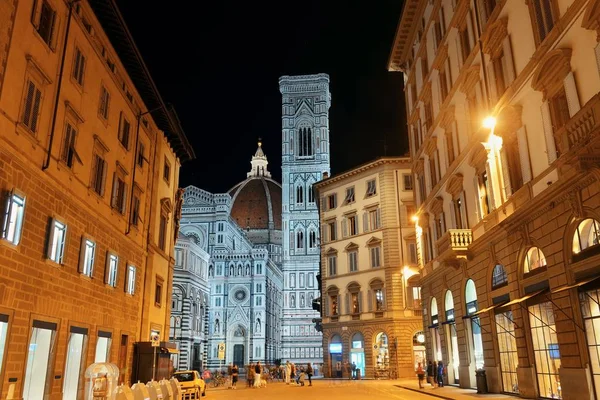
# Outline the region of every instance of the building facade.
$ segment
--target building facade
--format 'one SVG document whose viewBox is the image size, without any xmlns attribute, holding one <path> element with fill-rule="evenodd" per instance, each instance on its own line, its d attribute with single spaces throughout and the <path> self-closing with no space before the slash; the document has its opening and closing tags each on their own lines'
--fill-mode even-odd
<svg viewBox="0 0 600 400">
<path fill-rule="evenodd" d="M 409 158 L 381 158 L 324 180 L 314 185 L 320 200 L 322 299 L 324 362 L 324 375 L 330 377 L 347 377 L 346 365 L 354 363 L 363 377 L 374 378 L 388 376 L 413 377 L 416 364 L 424 359 L 423 343 L 413 343 L 418 337 L 422 342 L 423 334 L 415 232 L 410 217 L 415 214 L 412 190 L 411 162 Z"/>
<path fill-rule="evenodd" d="M 113 1 L 71 2 L 40 0 L 3 3 L 0 7 L 0 185 L 2 202 L 0 245 L 0 396 L 5 398 L 10 388 L 15 398 L 40 399 L 73 399 L 82 397 L 85 367 L 96 361 L 109 361 L 120 366 L 120 380 L 129 384 L 134 343 L 149 340 L 153 330 L 164 340 L 168 335 L 172 256 L 176 227 L 176 198 L 180 162 L 195 157 L 174 113 L 165 106 Z"/>
<path fill-rule="evenodd" d="M 193 270 L 194 260 L 185 256 L 184 248 L 192 240 L 201 264 L 208 260 L 207 276 L 200 268 L 199 274 L 189 273 L 177 274 L 174 283 L 173 304 L 179 301 L 179 291 L 183 299 L 191 297 L 191 308 L 184 302 L 171 312 L 173 318 L 181 317 L 181 322 L 189 321 L 186 327 L 182 325 L 182 336 L 173 339 L 179 346 L 181 352 L 177 368 L 182 369 L 190 367 L 196 369 L 204 367 L 216 369 L 232 362 L 243 368 L 250 363 L 259 361 L 264 364 L 273 364 L 276 359 L 281 358 L 281 313 L 283 278 L 282 268 L 281 225 L 281 186 L 273 180 L 267 168 L 268 162 L 260 144 L 251 162 L 252 167 L 245 180 L 234 186 L 227 194 L 213 194 L 192 186 L 185 189 L 179 240 L 177 245 L 182 251 L 181 262 L 176 256 L 176 265 L 180 265 L 183 272 Z M 220 358 L 218 348 L 222 342 L 225 346 L 224 358 Z M 191 246 L 185 251 L 193 251 Z M 209 316 L 205 322 L 203 316 Z"/>
<path fill-rule="evenodd" d="M 321 364 L 323 355 L 321 333 L 316 331 L 312 319 L 320 316 L 312 308 L 312 300 L 319 296 L 317 277 L 319 270 L 319 217 L 313 189 L 313 185 L 322 179 L 324 173 L 330 173 L 329 142 L 329 109 L 331 102 L 331 95 L 329 91 L 329 77 L 325 74 L 298 76 L 284 76 L 280 78 L 279 85 L 282 96 L 282 177 L 283 263 L 284 283 L 283 287 L 282 354 L 283 359 L 299 364 L 304 364 L 308 362 Z"/>
<path fill-rule="evenodd" d="M 422 281 L 428 360 L 443 360 L 448 370 L 447 380 L 463 387 L 474 387 L 476 369 L 484 369 L 490 391 L 512 393 L 527 398 L 600 398 L 600 369 L 598 365 L 600 334 L 595 327 L 600 316 L 598 304 L 600 269 L 598 265 L 600 206 L 598 165 L 600 64 L 599 30 L 600 1 L 564 0 L 496 1 L 406 1 L 390 57 L 389 70 L 404 72 L 409 135 L 417 208 L 416 226 Z"/>
</svg>

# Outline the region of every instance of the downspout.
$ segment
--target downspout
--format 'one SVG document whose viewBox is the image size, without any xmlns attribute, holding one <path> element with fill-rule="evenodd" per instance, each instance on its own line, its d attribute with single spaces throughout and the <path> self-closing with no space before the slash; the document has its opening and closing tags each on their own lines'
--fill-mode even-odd
<svg viewBox="0 0 600 400">
<path fill-rule="evenodd" d="M 399 195 L 399 179 L 398 170 L 395 171 L 396 179 L 396 195 L 398 214 L 399 229 L 400 241 L 400 245 L 401 259 L 403 264 L 402 267 L 404 266 L 404 240 L 402 232 L 402 221 L 400 209 L 401 205 Z M 407 286 L 405 282 L 404 272 L 402 272 L 402 293 L 404 306 L 404 310 L 407 310 L 407 297 L 406 292 Z"/>
<path fill-rule="evenodd" d="M 57 89 L 52 118 L 48 148 L 46 158 L 42 167 L 42 171 L 46 170 L 49 167 L 50 163 L 52 149 L 55 133 L 56 120 L 61 90 L 65 61 L 72 14 L 74 4 L 81 0 L 73 0 L 69 2 L 69 10 L 65 34 L 60 67 L 57 85 Z"/>
</svg>

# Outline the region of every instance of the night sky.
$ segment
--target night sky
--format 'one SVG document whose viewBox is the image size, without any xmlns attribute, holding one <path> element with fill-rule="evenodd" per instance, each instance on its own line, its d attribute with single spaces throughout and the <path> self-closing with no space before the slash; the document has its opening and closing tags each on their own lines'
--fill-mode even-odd
<svg viewBox="0 0 600 400">
<path fill-rule="evenodd" d="M 173 2 L 154 7 L 141 0 L 116 0 L 139 49 L 164 99 L 175 106 L 185 131 L 196 152 L 197 159 L 182 165 L 180 186 L 194 185 L 214 193 L 223 192 L 244 179 L 250 168 L 250 160 L 257 147 L 257 138 L 262 137 L 264 150 L 269 160 L 269 169 L 277 181 L 281 182 L 281 97 L 278 86 L 279 76 L 321 73 L 329 74 L 331 82 L 330 134 L 331 170 L 335 174 L 384 155 L 404 155 L 407 149 L 402 73 L 386 71 L 387 63 L 402 5 L 402 0 L 352 1 L 328 0 L 281 1 L 276 3 L 239 1 L 205 2 Z"/>
</svg>

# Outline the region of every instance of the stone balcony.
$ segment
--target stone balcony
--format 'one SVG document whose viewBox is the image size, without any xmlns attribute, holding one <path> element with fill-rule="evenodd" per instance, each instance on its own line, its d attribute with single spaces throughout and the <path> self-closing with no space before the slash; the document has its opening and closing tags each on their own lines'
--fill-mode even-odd
<svg viewBox="0 0 600 400">
<path fill-rule="evenodd" d="M 449 262 L 458 261 L 461 259 L 466 259 L 468 255 L 468 248 L 471 244 L 473 240 L 473 237 L 471 229 L 450 229 L 436 242 L 438 258 L 441 262 Z"/>
<path fill-rule="evenodd" d="M 585 147 L 589 142 L 597 133 L 600 126 L 600 94 L 596 94 L 593 98 L 588 101 L 561 129 L 555 132 L 555 136 L 559 153 L 564 154 L 579 147 Z"/>
</svg>

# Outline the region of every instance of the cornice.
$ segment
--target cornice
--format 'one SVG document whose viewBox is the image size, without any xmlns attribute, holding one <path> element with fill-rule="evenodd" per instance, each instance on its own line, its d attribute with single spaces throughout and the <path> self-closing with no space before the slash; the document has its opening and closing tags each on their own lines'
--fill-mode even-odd
<svg viewBox="0 0 600 400">
<path fill-rule="evenodd" d="M 330 185 L 361 173 L 383 165 L 390 164 L 405 165 L 406 169 L 410 170 L 412 161 L 409 157 L 387 157 L 375 160 L 359 166 L 353 169 L 328 178 L 314 184 L 313 186 L 319 189 L 325 188 Z"/>
</svg>

